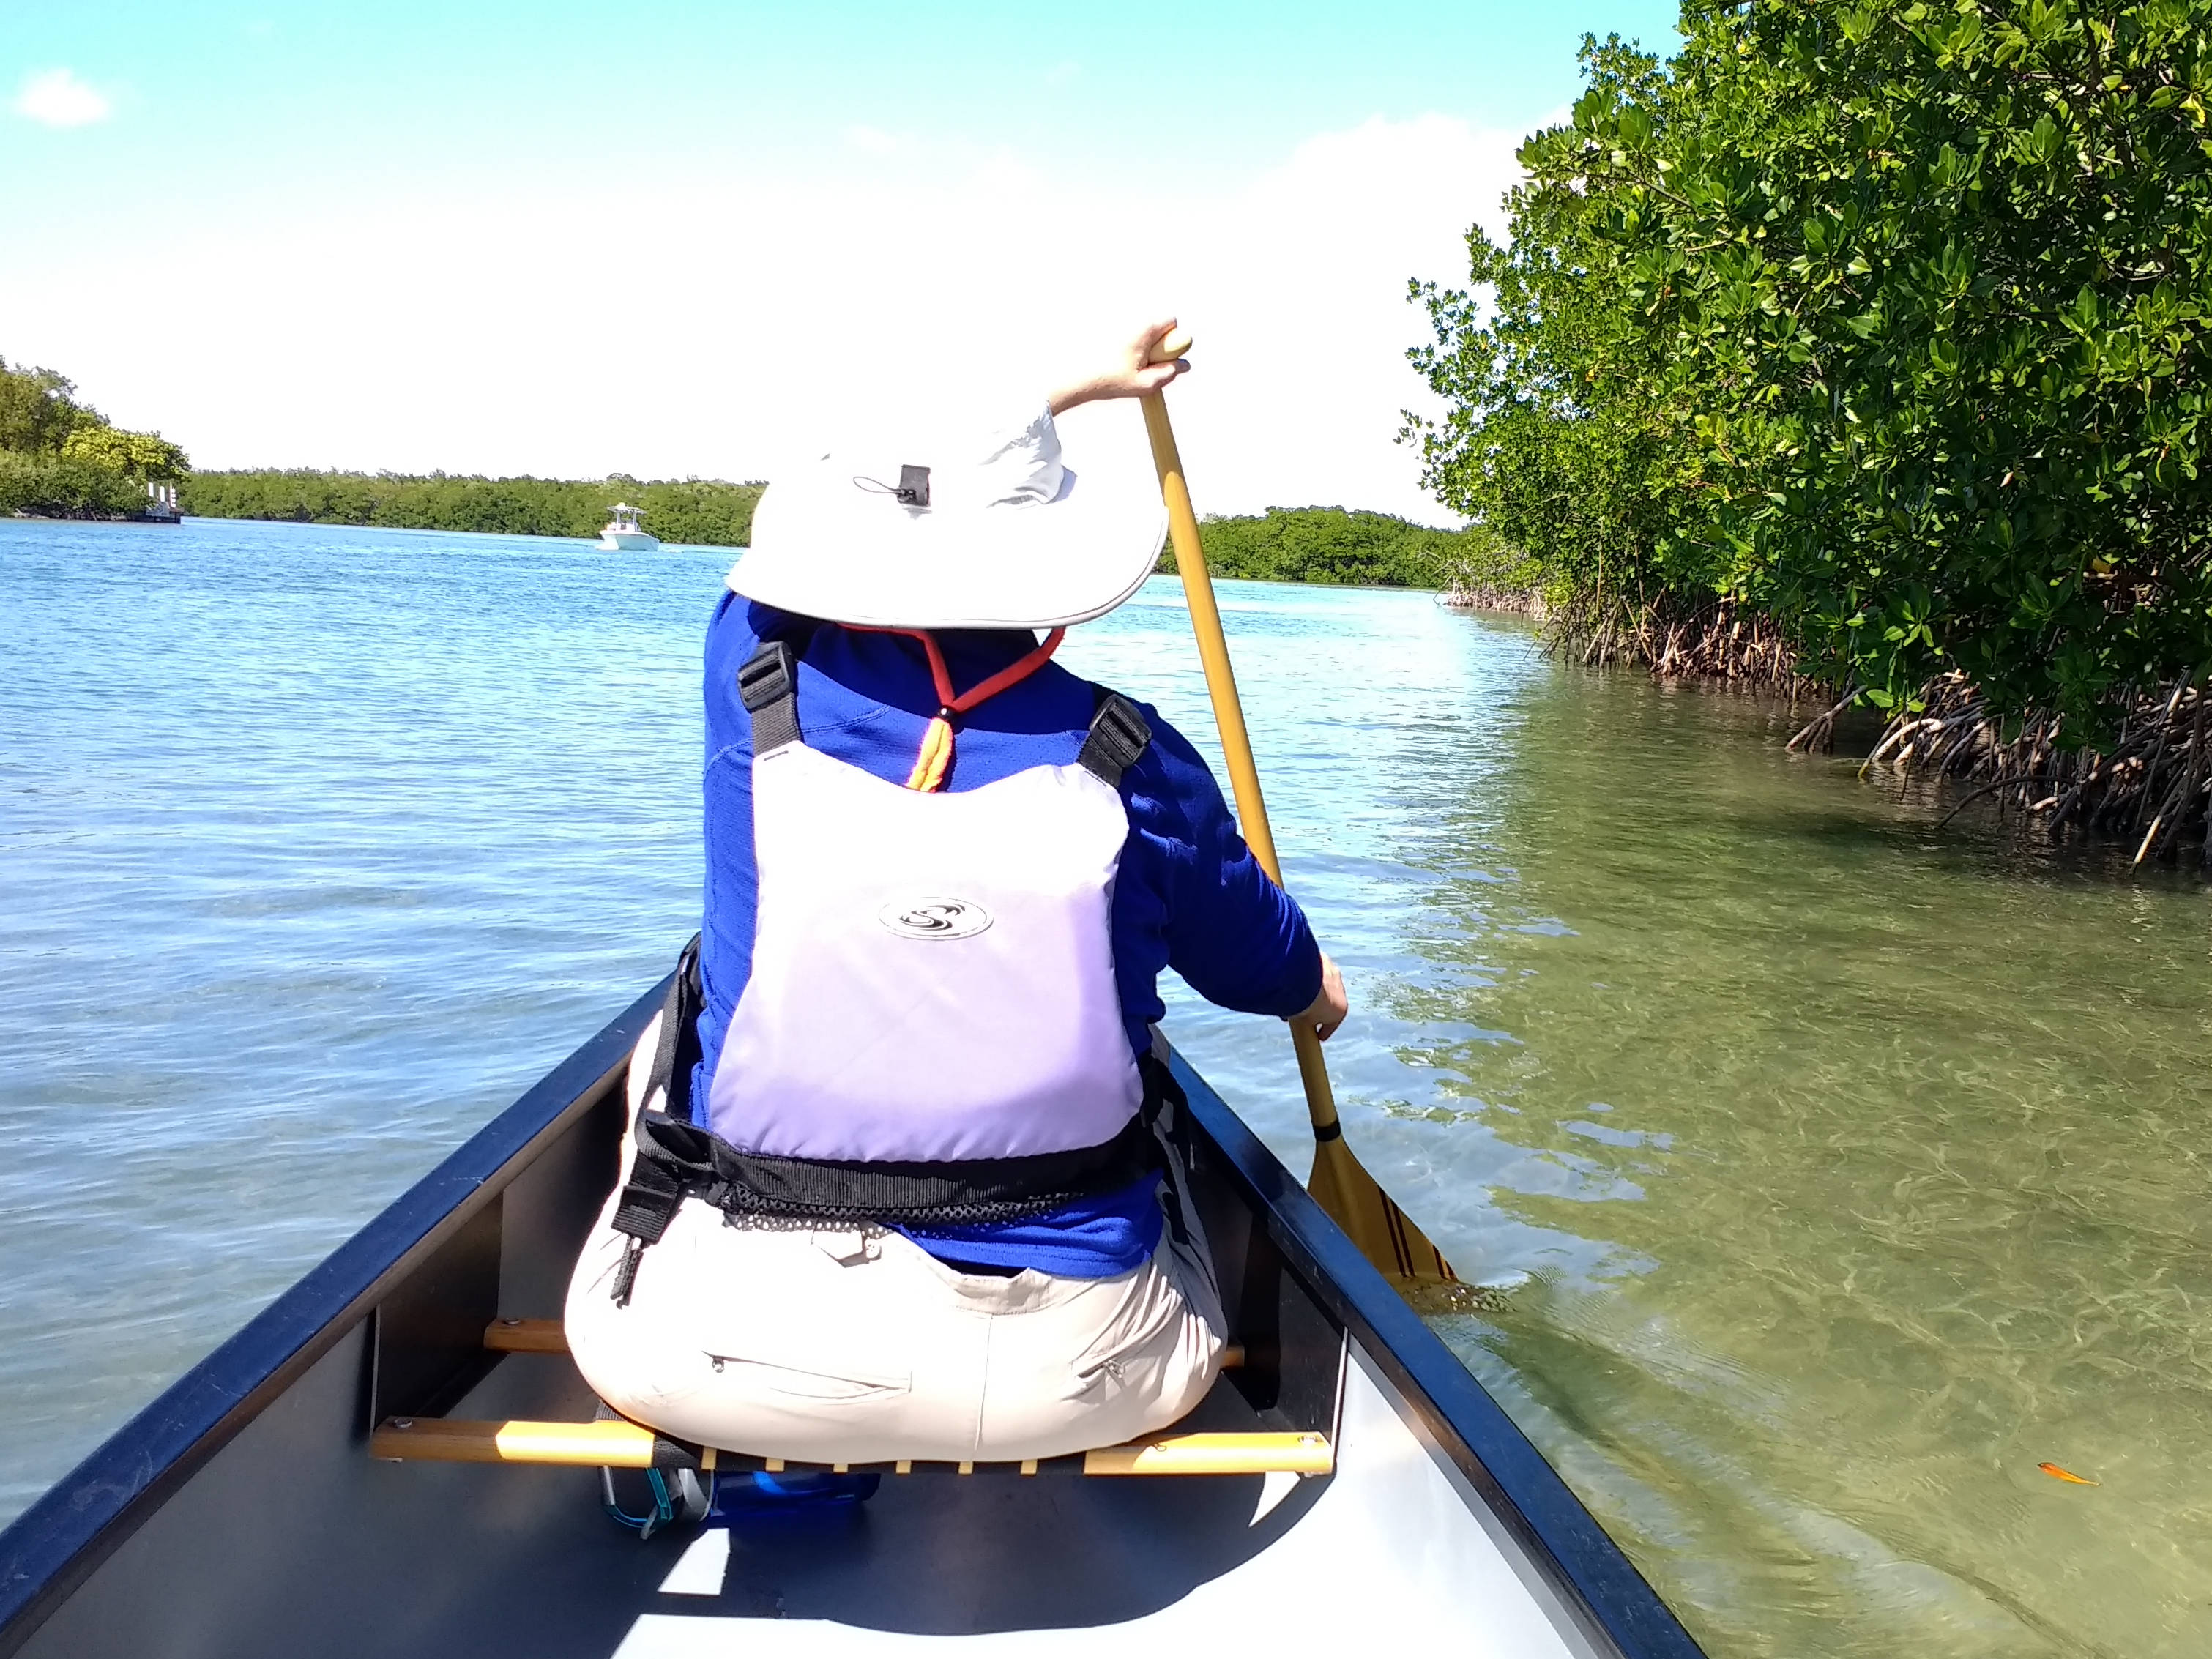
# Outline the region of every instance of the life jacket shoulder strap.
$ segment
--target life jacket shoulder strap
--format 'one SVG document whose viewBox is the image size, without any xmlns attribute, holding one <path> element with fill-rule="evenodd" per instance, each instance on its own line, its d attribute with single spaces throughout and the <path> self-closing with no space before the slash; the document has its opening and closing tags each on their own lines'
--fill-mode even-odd
<svg viewBox="0 0 2212 1659">
<path fill-rule="evenodd" d="M 1126 772 L 1143 754 L 1152 740 L 1152 729 L 1134 705 L 1118 693 L 1103 687 L 1094 687 L 1098 704 L 1078 757 L 1078 763 L 1117 790 Z"/>
<path fill-rule="evenodd" d="M 751 717 L 754 753 L 757 756 L 801 740 L 796 706 L 796 659 L 788 642 L 778 640 L 766 642 L 739 668 L 737 678 L 740 698 Z"/>
<path fill-rule="evenodd" d="M 680 954 L 676 975 L 664 1002 L 662 1020 L 642 1109 L 659 1111 L 680 1121 L 690 1121 L 692 1071 L 702 1054 L 696 1029 L 704 1002 L 700 963 L 702 935 L 696 933 Z"/>
</svg>

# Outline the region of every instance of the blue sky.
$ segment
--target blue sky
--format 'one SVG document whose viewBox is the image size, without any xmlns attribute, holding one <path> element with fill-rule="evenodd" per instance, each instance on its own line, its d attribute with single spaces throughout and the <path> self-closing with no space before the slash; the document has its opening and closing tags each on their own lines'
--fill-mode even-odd
<svg viewBox="0 0 2212 1659">
<path fill-rule="evenodd" d="M 114 417 L 179 438 L 202 463 L 763 477 L 787 445 L 851 420 L 856 404 L 921 408 L 951 393 L 980 402 L 1088 362 L 1123 325 L 1172 308 L 1200 333 L 1200 370 L 1182 391 L 1193 471 L 1217 510 L 1337 500 L 1431 515 L 1390 432 L 1420 390 L 1397 356 L 1420 329 L 1400 294 L 1407 275 L 1455 276 L 1457 236 L 1510 182 L 1513 143 L 1575 95 L 1574 47 L 1584 29 L 1671 43 L 1673 8 L 1638 0 L 1590 0 L 1583 6 L 1130 4 L 1054 11 L 1033 6 L 385 3 L 296 7 L 130 4 L 31 9 L 15 3 L 0 33 L 0 356 L 60 367 Z"/>
</svg>

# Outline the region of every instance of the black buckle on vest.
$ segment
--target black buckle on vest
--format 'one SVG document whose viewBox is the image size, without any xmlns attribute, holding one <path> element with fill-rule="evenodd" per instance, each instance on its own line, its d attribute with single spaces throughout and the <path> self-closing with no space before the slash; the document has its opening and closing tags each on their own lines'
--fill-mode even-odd
<svg viewBox="0 0 2212 1659">
<path fill-rule="evenodd" d="M 1115 692 L 1106 692 L 1098 706 L 1078 757 L 1078 763 L 1109 785 L 1118 788 L 1125 771 L 1139 758 L 1152 740 L 1152 729 L 1133 704 Z"/>
<path fill-rule="evenodd" d="M 739 696 L 751 719 L 754 751 L 757 757 L 801 739 L 796 709 L 795 658 L 789 643 L 780 640 L 765 642 L 737 672 Z"/>
<path fill-rule="evenodd" d="M 766 643 L 739 668 L 737 677 L 740 697 L 748 712 L 756 714 L 781 699 L 796 695 L 793 655 L 787 644 L 779 641 Z"/>
</svg>

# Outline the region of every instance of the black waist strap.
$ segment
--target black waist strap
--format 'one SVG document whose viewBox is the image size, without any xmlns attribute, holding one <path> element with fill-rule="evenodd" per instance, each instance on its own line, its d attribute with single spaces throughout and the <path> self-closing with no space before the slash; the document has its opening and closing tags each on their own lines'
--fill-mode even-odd
<svg viewBox="0 0 2212 1659">
<path fill-rule="evenodd" d="M 1164 1100 L 1182 1105 L 1181 1091 L 1164 1068 L 1148 1058 L 1139 1064 L 1146 1083 L 1145 1106 L 1113 1139 L 1089 1148 L 1013 1158 L 938 1162 L 852 1162 L 781 1158 L 742 1152 L 704 1127 L 642 1109 L 635 1123 L 635 1156 L 611 1224 L 630 1240 L 612 1290 L 617 1304 L 627 1304 L 642 1251 L 660 1238 L 685 1198 L 696 1197 L 733 1216 L 748 1215 L 821 1223 L 946 1227 L 1010 1221 L 1060 1209 L 1083 1197 L 1120 1189 L 1164 1167 L 1161 1142 L 1152 1128 Z"/>
<path fill-rule="evenodd" d="M 786 1158 L 743 1152 L 702 1127 L 646 1112 L 636 1124 L 636 1164 L 653 1170 L 648 1189 L 671 1212 L 684 1196 L 696 1196 L 732 1214 L 929 1227 L 985 1224 L 1043 1213 L 1091 1194 L 1124 1188 L 1159 1167 L 1158 1140 L 1150 1133 L 1149 1112 L 1141 1111 L 1112 1139 L 1093 1146 L 1026 1156 L 947 1161 L 850 1161 Z"/>
</svg>

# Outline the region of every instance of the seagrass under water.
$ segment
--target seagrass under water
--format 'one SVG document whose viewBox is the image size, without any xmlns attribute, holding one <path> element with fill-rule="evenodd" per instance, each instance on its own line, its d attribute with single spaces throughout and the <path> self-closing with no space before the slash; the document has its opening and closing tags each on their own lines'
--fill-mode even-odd
<svg viewBox="0 0 2212 1659">
<path fill-rule="evenodd" d="M 1288 875 L 1347 969 L 1358 1012 L 1329 1050 L 1351 1144 L 1486 1297 L 1445 1330 L 1717 1656 L 2193 1654 L 2212 1639 L 2204 1468 L 2212 1467 L 2212 1348 L 2201 1238 L 2209 901 L 2192 881 L 2006 848 L 1974 820 L 1856 782 L 1856 763 L 1784 757 L 1786 711 L 1549 664 L 1519 628 L 1443 612 L 1421 596 L 1223 585 L 1224 606 Z M 9 1512 L 651 981 L 696 922 L 697 642 L 724 564 L 720 554 L 597 555 L 578 544 L 209 523 L 170 529 L 0 524 L 0 1510 Z M 1306 1163 L 1304 1115 L 1283 1031 L 1177 995 L 1170 1025 L 1185 1052 L 1296 1168 Z M 1203 742 L 1205 700 L 1172 585 L 1155 584 L 1115 618 L 1071 634 L 1064 659 L 1143 697 Z"/>
</svg>

